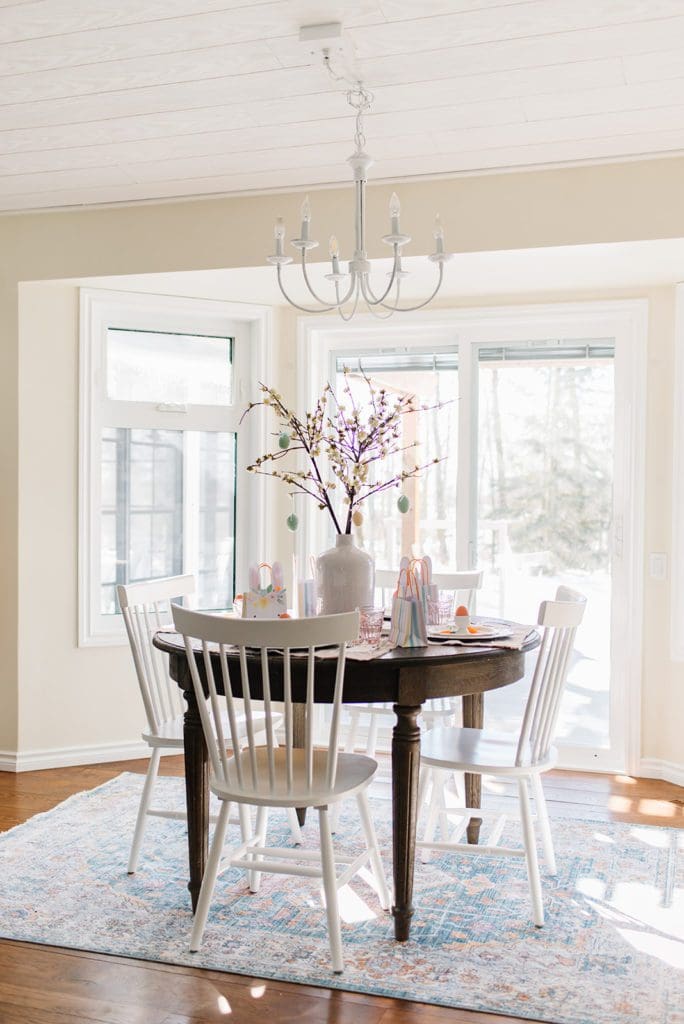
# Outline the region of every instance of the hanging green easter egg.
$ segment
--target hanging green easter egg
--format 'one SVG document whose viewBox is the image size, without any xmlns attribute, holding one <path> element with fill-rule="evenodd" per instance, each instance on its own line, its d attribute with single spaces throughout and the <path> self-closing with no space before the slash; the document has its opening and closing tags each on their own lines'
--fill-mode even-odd
<svg viewBox="0 0 684 1024">
<path fill-rule="evenodd" d="M 282 432 L 279 436 L 278 440 L 278 444 L 281 450 L 285 450 L 289 447 L 291 438 L 287 432 Z"/>
<path fill-rule="evenodd" d="M 359 527 L 361 526 L 364 520 L 363 513 L 356 509 L 352 515 L 352 520 L 354 524 Z"/>
<path fill-rule="evenodd" d="M 289 529 L 294 532 L 298 529 L 299 519 L 297 515 L 293 511 L 287 518 L 286 522 Z"/>
<path fill-rule="evenodd" d="M 409 512 L 410 506 L 410 502 L 408 496 L 403 494 L 397 499 L 397 507 L 400 513 L 405 514 Z"/>
</svg>

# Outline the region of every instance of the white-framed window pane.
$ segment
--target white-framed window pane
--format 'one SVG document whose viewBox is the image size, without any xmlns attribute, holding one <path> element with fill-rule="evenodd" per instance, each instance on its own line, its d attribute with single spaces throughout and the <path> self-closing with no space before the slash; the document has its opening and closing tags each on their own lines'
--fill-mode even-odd
<svg viewBox="0 0 684 1024">
<path fill-rule="evenodd" d="M 232 403 L 232 375 L 233 339 L 226 337 L 216 337 L 115 328 L 108 328 L 107 335 L 106 391 L 108 399 L 132 402 L 226 406 Z"/>
<path fill-rule="evenodd" d="M 172 575 L 183 572 L 183 431 L 155 430 L 105 427 L 102 432 L 101 580 L 101 613 L 110 615 L 118 612 L 112 591 L 116 584 Z M 105 480 L 108 500 L 105 504 Z"/>
<path fill-rule="evenodd" d="M 427 352 L 423 350 L 404 354 L 391 352 L 357 356 L 346 354 L 336 358 L 335 389 L 341 394 L 345 366 L 350 372 L 348 378 L 356 401 L 365 408 L 368 402 L 368 389 L 360 371 L 370 378 L 377 387 L 385 387 L 389 393 L 415 395 L 418 405 L 441 406 L 418 411 L 403 418 L 401 442 L 402 447 L 418 440 L 420 446 L 403 456 L 398 453 L 381 463 L 383 477 L 390 477 L 415 464 L 428 464 L 435 458 L 443 460 L 425 469 L 419 477 L 406 480 L 400 488 L 392 488 L 368 499 L 364 512 L 364 520 L 356 535 L 363 547 L 373 552 L 377 568 L 396 569 L 403 555 L 430 555 L 435 571 L 453 569 L 457 563 L 456 546 L 456 502 L 458 431 L 458 373 L 456 352 Z M 403 493 L 409 498 L 410 508 L 407 514 L 399 513 L 396 500 Z"/>
<path fill-rule="evenodd" d="M 186 569 L 186 547 L 197 552 L 198 573 L 197 604 L 204 608 L 227 608 L 234 590 L 234 532 L 235 528 L 236 442 L 234 433 L 105 427 L 102 432 L 102 491 L 109 499 L 102 503 L 100 518 L 101 554 L 101 614 L 116 615 L 115 585 L 180 574 Z M 193 495 L 200 495 L 196 504 Z"/>
</svg>

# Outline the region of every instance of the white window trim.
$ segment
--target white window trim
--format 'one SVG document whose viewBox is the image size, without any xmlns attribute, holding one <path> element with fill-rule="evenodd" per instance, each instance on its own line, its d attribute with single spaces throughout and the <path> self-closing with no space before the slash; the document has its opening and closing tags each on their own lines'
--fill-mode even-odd
<svg viewBox="0 0 684 1024">
<path fill-rule="evenodd" d="M 680 283 L 676 287 L 674 346 L 674 398 L 673 421 L 673 467 L 671 582 L 671 603 L 670 642 L 671 656 L 674 661 L 684 661 L 684 393 L 684 284 Z"/>
<path fill-rule="evenodd" d="M 236 476 L 237 480 L 235 565 L 236 579 L 245 577 L 249 564 L 267 547 L 269 524 L 265 511 L 264 479 L 246 472 L 246 467 L 267 445 L 266 417 L 254 415 L 239 423 L 248 402 L 256 400 L 256 382 L 264 378 L 272 347 L 272 314 L 270 308 L 211 300 L 83 288 L 80 294 L 79 437 L 79 491 L 78 646 L 125 645 L 125 632 L 120 616 L 101 616 L 99 609 L 100 553 L 100 438 L 104 412 L 108 401 L 104 392 L 106 331 L 109 327 L 216 334 L 234 337 L 233 364 L 233 404 L 218 412 L 215 407 L 196 407 L 193 411 L 192 429 L 220 430 L 238 433 Z M 161 420 L 166 428 L 182 426 L 179 413 L 158 411 L 154 403 L 128 403 L 116 401 L 110 404 L 123 416 L 122 425 L 159 426 Z M 184 572 L 194 571 L 186 550 Z"/>
<path fill-rule="evenodd" d="M 622 355 L 620 372 L 616 374 L 616 401 L 621 394 L 623 413 L 615 428 L 625 440 L 623 465 L 616 466 L 615 494 L 625 511 L 621 522 L 614 523 L 614 577 L 617 573 L 625 600 L 618 615 L 614 610 L 612 668 L 622 679 L 622 692 L 611 686 L 611 721 L 622 740 L 621 749 L 615 749 L 609 759 L 578 760 L 564 767 L 635 773 L 640 765 L 643 607 L 646 377 L 647 357 L 648 303 L 644 298 L 427 311 L 406 314 L 389 328 L 370 316 L 356 316 L 350 329 L 331 316 L 299 317 L 297 394 L 299 410 L 310 409 L 328 376 L 331 353 L 358 347 L 359 337 L 374 334 L 373 348 L 402 346 L 402 336 L 411 335 L 413 347 L 459 342 L 459 389 L 470 388 L 470 368 L 478 346 L 509 342 L 550 338 L 560 323 L 569 335 L 595 337 L 597 329 L 613 337 Z M 297 551 L 301 565 L 308 554 L 322 550 L 321 541 L 325 536 L 325 522 L 311 514 L 302 514 Z M 459 477 L 471 474 L 470 441 L 472 427 L 465 402 L 459 426 Z M 459 542 L 458 567 L 469 568 L 473 526 L 472 509 L 463 509 L 463 521 L 469 524 L 468 534 Z M 684 347 L 684 289 L 682 285 L 678 323 Z M 680 411 L 681 459 L 684 463 L 684 401 Z M 679 361 L 678 391 L 684 389 L 684 355 Z M 684 572 L 680 584 L 680 608 L 684 617 Z M 682 484 L 679 509 L 684 510 L 684 488 Z M 459 501 L 463 501 L 467 490 L 459 485 Z M 420 341 L 415 340 L 416 325 L 421 329 Z M 684 632 L 682 628 L 682 654 L 684 658 Z M 684 548 L 684 529 L 679 542 Z"/>
</svg>

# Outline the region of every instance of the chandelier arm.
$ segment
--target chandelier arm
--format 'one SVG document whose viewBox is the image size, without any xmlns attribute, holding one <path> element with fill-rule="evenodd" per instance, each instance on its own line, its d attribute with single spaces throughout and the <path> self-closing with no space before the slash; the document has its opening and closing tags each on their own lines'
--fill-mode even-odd
<svg viewBox="0 0 684 1024">
<path fill-rule="evenodd" d="M 394 307 L 388 307 L 383 304 L 384 308 L 389 309 L 389 312 L 383 313 L 379 312 L 375 305 L 366 301 L 366 305 L 371 315 L 378 320 L 386 320 L 390 318 L 395 311 Z"/>
<path fill-rule="evenodd" d="M 323 305 L 328 305 L 328 303 L 317 295 L 310 282 L 306 262 L 306 251 L 302 250 L 301 264 L 304 280 L 310 293 L 315 300 Z M 338 295 L 336 303 L 328 307 L 328 309 L 336 309 L 342 304 L 346 303 L 352 295 L 355 281 L 355 272 L 352 272 L 350 286 L 345 296 L 340 300 Z"/>
<path fill-rule="evenodd" d="M 357 287 L 354 303 L 352 308 L 348 314 L 343 314 L 341 305 L 338 308 L 338 312 L 342 320 L 346 322 L 350 321 L 355 314 L 358 307 L 359 300 L 360 288 Z"/>
<path fill-rule="evenodd" d="M 381 303 L 386 309 L 390 309 L 394 312 L 407 312 L 416 311 L 428 305 L 437 294 L 442 284 L 443 278 L 443 263 L 439 262 L 439 272 L 438 281 L 433 291 L 427 299 L 417 305 L 406 307 L 401 307 L 398 305 L 391 306 L 385 303 Z M 397 292 L 397 304 L 399 300 L 399 292 Z"/>
<path fill-rule="evenodd" d="M 339 285 L 336 281 L 336 292 L 338 296 L 338 307 L 347 303 L 354 293 L 358 280 L 356 271 L 352 270 L 350 274 L 351 278 L 349 288 L 344 296 L 340 301 L 339 296 Z"/>
<path fill-rule="evenodd" d="M 311 308 L 301 305 L 293 300 L 287 293 L 282 283 L 281 268 L 279 264 L 277 267 L 277 279 L 280 290 L 287 302 L 295 308 L 306 313 L 311 313 L 328 312 L 339 308 L 335 305 L 325 306 L 325 303 L 316 308 Z"/>
<path fill-rule="evenodd" d="M 374 305 L 382 305 L 389 294 L 396 280 L 398 284 L 397 274 L 399 258 L 399 248 L 395 242 L 394 247 L 394 262 L 389 282 L 383 294 L 378 299 L 374 294 L 371 287 L 369 278 L 367 275 L 365 282 L 364 297 L 369 306 Z"/>
</svg>

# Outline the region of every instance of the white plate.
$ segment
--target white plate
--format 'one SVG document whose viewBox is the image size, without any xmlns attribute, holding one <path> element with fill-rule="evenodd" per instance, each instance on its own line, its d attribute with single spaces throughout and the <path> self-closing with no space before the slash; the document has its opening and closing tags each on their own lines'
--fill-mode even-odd
<svg viewBox="0 0 684 1024">
<path fill-rule="evenodd" d="M 476 642 L 484 640 L 494 640 L 510 638 L 513 634 L 513 630 L 505 627 L 474 623 L 473 627 L 477 629 L 477 633 L 463 632 L 454 627 L 449 625 L 433 626 L 428 626 L 427 634 L 430 639 L 443 641 L 456 640 L 466 642 Z"/>
</svg>

